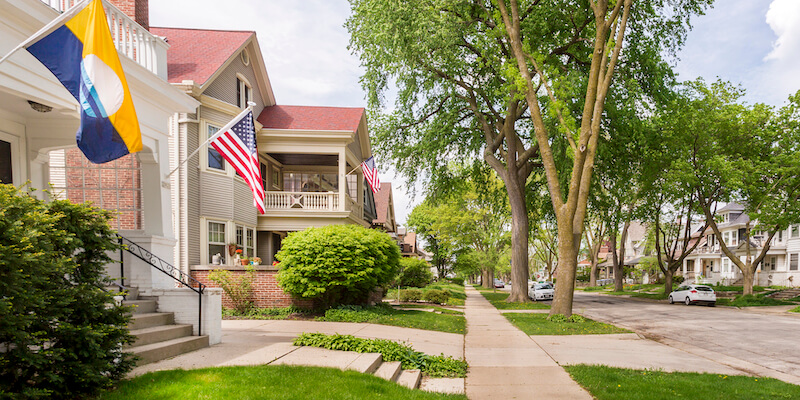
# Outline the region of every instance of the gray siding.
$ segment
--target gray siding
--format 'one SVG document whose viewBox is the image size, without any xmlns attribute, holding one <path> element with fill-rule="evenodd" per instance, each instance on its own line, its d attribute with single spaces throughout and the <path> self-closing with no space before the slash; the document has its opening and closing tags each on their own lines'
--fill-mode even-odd
<svg viewBox="0 0 800 400">
<path fill-rule="evenodd" d="M 210 172 L 200 172 L 200 179 L 199 192 L 197 196 L 200 200 L 200 214 L 205 217 L 226 220 L 233 219 L 234 200 L 233 191 L 233 178 Z"/>
<path fill-rule="evenodd" d="M 360 142 L 360 132 L 356 132 L 354 139 L 354 141 L 348 145 L 348 148 L 357 158 L 360 161 L 364 160 Z"/>
<path fill-rule="evenodd" d="M 187 239 L 184 245 L 187 246 L 187 253 L 189 265 L 194 265 L 201 264 L 200 256 L 201 252 L 200 245 L 201 241 L 200 234 L 200 207 L 199 188 L 200 186 L 199 157 L 194 155 L 193 159 L 187 162 L 188 193 L 186 201 L 187 210 L 186 217 L 186 221 Z M 189 123 L 187 126 L 187 146 L 188 154 L 191 154 L 199 145 L 199 127 L 197 123 Z"/>
<path fill-rule="evenodd" d="M 237 97 L 237 91 L 236 74 L 240 72 L 249 82 L 253 91 L 253 100 L 257 105 L 254 109 L 256 112 L 262 110 L 264 106 L 260 90 L 259 90 L 253 66 L 255 60 L 252 45 L 248 45 L 251 61 L 249 65 L 245 66 L 238 53 L 227 68 L 212 82 L 204 90 L 204 94 L 215 98 L 230 104 L 236 105 Z"/>
</svg>

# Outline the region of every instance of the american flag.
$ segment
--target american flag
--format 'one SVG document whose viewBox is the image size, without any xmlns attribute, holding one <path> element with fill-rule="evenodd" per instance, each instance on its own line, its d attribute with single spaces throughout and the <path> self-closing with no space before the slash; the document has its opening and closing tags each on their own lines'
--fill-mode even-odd
<svg viewBox="0 0 800 400">
<path fill-rule="evenodd" d="M 370 157 L 361 164 L 363 173 L 365 178 L 369 184 L 374 194 L 380 190 L 380 182 L 377 169 L 375 165 L 374 157 Z"/>
<path fill-rule="evenodd" d="M 264 201 L 265 193 L 262 185 L 259 161 L 257 151 L 252 110 L 247 108 L 212 137 L 210 144 L 215 149 L 231 164 L 252 190 L 254 198 L 254 205 L 262 215 L 265 211 Z"/>
</svg>

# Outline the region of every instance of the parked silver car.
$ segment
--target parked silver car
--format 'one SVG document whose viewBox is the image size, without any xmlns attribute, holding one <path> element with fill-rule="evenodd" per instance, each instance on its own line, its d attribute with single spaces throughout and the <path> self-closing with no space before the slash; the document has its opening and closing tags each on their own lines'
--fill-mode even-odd
<svg viewBox="0 0 800 400">
<path fill-rule="evenodd" d="M 675 291 L 671 292 L 668 299 L 670 304 L 677 302 L 684 302 L 687 306 L 691 304 L 698 304 L 702 303 L 711 306 L 715 306 L 716 300 L 716 295 L 714 291 L 711 287 L 704 285 L 686 284 L 678 287 Z"/>
<path fill-rule="evenodd" d="M 552 300 L 554 295 L 554 286 L 550 283 L 547 282 L 543 283 L 535 283 L 531 285 L 528 292 L 528 296 L 535 301 Z"/>
</svg>

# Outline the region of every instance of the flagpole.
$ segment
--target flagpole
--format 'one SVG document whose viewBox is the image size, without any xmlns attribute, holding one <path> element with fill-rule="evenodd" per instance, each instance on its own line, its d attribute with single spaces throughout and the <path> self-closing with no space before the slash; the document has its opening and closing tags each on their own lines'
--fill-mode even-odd
<svg viewBox="0 0 800 400">
<path fill-rule="evenodd" d="M 185 159 L 174 169 L 170 173 L 165 176 L 165 180 L 166 179 L 170 178 L 172 174 L 173 174 L 190 159 L 195 155 L 209 143 L 221 135 L 228 130 L 233 126 L 235 121 L 237 121 L 247 113 L 252 111 L 252 107 L 257 104 L 253 102 L 248 102 L 248 107 L 235 117 L 227 124 L 219 130 L 201 145 L 197 147 L 197 149 Z"/>
<path fill-rule="evenodd" d="M 77 3 L 72 7 L 64 12 L 58 17 L 47 24 L 4 56 L 0 60 L 0 64 L 1 64 L 19 50 L 25 48 L 28 44 L 41 38 L 52 32 L 57 25 L 61 25 L 63 21 L 71 18 L 86 7 L 91 0 L 82 0 L 81 2 Z"/>
</svg>

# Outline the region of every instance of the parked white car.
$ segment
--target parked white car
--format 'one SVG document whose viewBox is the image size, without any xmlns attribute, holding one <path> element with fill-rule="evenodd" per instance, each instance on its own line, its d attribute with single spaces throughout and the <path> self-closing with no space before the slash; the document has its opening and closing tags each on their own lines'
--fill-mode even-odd
<svg viewBox="0 0 800 400">
<path fill-rule="evenodd" d="M 529 287 L 528 295 L 533 301 L 551 300 L 553 299 L 554 291 L 554 286 L 550 283 L 534 283 Z"/>
<path fill-rule="evenodd" d="M 710 306 L 714 306 L 716 302 L 716 295 L 714 291 L 711 287 L 704 285 L 687 284 L 679 286 L 676 290 L 670 293 L 669 298 L 669 303 L 672 304 L 675 302 L 684 302 L 687 306 L 691 304 L 698 304 L 702 303 Z"/>
</svg>

